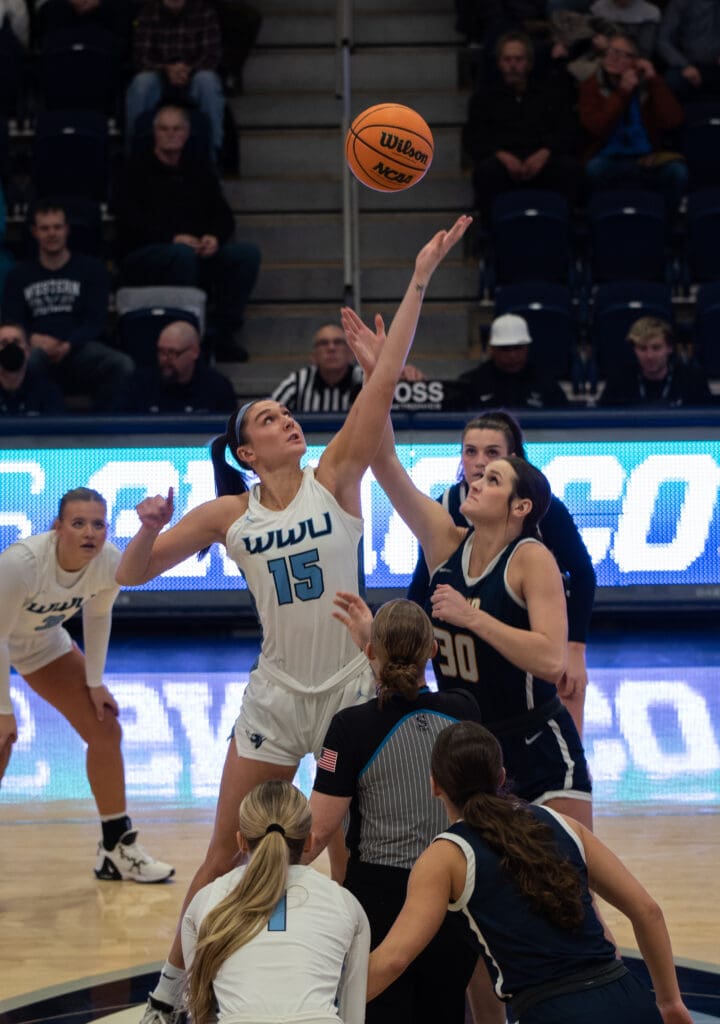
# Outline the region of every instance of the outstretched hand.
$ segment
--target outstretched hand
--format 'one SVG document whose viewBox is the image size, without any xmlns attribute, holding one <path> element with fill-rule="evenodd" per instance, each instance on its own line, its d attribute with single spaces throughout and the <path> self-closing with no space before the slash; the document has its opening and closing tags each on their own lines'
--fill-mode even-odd
<svg viewBox="0 0 720 1024">
<path fill-rule="evenodd" d="M 344 306 L 341 311 L 341 320 L 348 344 L 367 378 L 372 374 L 386 339 L 386 333 L 383 319 L 380 314 L 375 314 L 375 333 L 368 327 L 353 309 Z"/>
<path fill-rule="evenodd" d="M 141 522 L 142 526 L 158 532 L 171 521 L 174 510 L 174 489 L 170 487 L 166 498 L 159 495 L 146 498 L 137 505 L 136 510 Z"/>
<path fill-rule="evenodd" d="M 338 591 L 333 603 L 341 610 L 332 612 L 333 617 L 345 625 L 348 629 L 355 644 L 363 651 L 369 642 L 373 618 L 372 612 L 364 600 L 354 593 Z"/>
<path fill-rule="evenodd" d="M 416 258 L 415 269 L 420 284 L 425 287 L 436 268 L 448 253 L 463 236 L 472 222 L 473 218 L 466 215 L 461 215 L 449 230 L 439 232 L 421 249 Z"/>
</svg>

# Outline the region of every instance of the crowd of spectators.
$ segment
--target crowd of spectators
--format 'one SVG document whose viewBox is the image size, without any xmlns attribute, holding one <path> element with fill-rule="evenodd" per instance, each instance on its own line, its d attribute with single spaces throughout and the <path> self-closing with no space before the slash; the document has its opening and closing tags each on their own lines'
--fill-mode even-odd
<svg viewBox="0 0 720 1024">
<path fill-rule="evenodd" d="M 248 23 L 245 41 L 234 23 L 232 45 L 223 35 L 222 0 L 38 0 L 0 0 L 0 49 L 5 57 L 0 82 L 0 107 L 7 116 L 20 111 L 32 55 L 36 106 L 52 107 L 52 81 L 42 59 L 70 39 L 103 50 L 115 76 L 109 100 L 88 87 L 88 102 L 121 125 L 121 159 L 108 179 L 106 196 L 112 217 L 113 251 L 87 251 L 73 245 L 69 212 L 63 196 L 34 195 L 29 206 L 26 250 L 0 249 L 0 385 L 3 412 L 37 413 L 69 405 L 96 412 L 224 411 L 235 402 L 226 380 L 210 368 L 214 360 L 241 362 L 248 358 L 242 340 L 243 315 L 261 267 L 259 247 L 235 239 L 235 220 L 220 183 L 228 131 L 224 85 L 237 80 L 238 66 L 228 76 L 229 52 L 241 63 L 258 25 Z M 487 226 L 494 199 L 503 193 L 531 188 L 560 193 L 580 217 L 592 192 L 627 184 L 661 193 L 672 216 L 682 209 L 690 185 L 679 132 L 688 98 L 720 100 L 720 4 L 706 0 L 522 0 L 457 0 L 458 26 L 479 55 L 462 143 L 470 161 L 481 226 Z M 512 313 L 497 317 L 489 331 L 482 363 L 441 388 L 407 388 L 395 405 L 452 408 L 557 408 L 567 403 L 566 391 L 533 360 L 532 334 L 524 318 Z M 685 346 L 675 351 L 671 325 L 653 318 L 650 341 L 632 325 L 625 365 L 602 368 L 608 383 L 599 404 L 707 404 L 714 399 Z M 192 317 L 169 325 L 158 340 L 157 361 L 137 368 L 115 337 L 111 295 L 115 287 L 172 286 L 206 293 L 208 317 L 201 336 Z M 279 382 L 273 396 L 297 411 L 346 412 L 363 381 L 338 324 L 324 323 L 312 339 L 310 361 Z M 409 366 L 404 382 L 417 385 L 425 375 Z M 0 244 L 4 228 L 4 198 L 0 191 Z"/>
<path fill-rule="evenodd" d="M 235 218 L 221 187 L 225 133 L 225 83 L 235 89 L 260 19 L 247 4 L 232 16 L 233 39 L 226 47 L 221 28 L 221 0 L 115 0 L 0 0 L 0 114 L 19 123 L 60 107 L 75 73 L 82 89 L 77 106 L 101 115 L 103 126 L 117 124 L 115 160 L 97 162 L 102 179 L 95 197 L 104 199 L 111 239 L 89 239 L 92 232 L 80 214 L 82 245 L 73 245 L 77 204 L 90 199 L 81 189 L 42 189 L 35 178 L 27 193 L 26 237 L 11 249 L 5 244 L 6 188 L 15 184 L 7 166 L 0 168 L 0 311 L 4 325 L 1 364 L 2 412 L 28 414 L 69 409 L 96 412 L 118 411 L 124 402 L 129 411 L 229 411 L 236 405 L 232 387 L 208 365 L 216 360 L 243 361 L 248 357 L 240 339 L 245 307 L 257 279 L 261 258 L 257 245 L 235 240 Z M 182 359 L 159 354 L 155 381 L 124 351 L 112 312 L 112 291 L 125 286 L 145 288 L 170 285 L 181 299 L 183 287 L 206 293 L 205 337 L 186 338 L 189 325 L 178 328 L 191 355 L 186 376 Z M 90 214 L 101 224 L 100 204 Z M 92 52 L 97 63 L 82 63 Z M 217 385 L 215 399 L 206 392 Z M 67 63 L 53 62 L 59 53 Z"/>
<path fill-rule="evenodd" d="M 621 185 L 659 190 L 665 197 L 670 214 L 676 214 L 688 189 L 688 174 L 677 133 L 684 120 L 682 103 L 671 87 L 676 77 L 669 67 L 666 80 L 649 57 L 641 56 L 642 50 L 628 22 L 619 27 L 607 26 L 605 35 L 592 36 L 596 54 L 593 70 L 578 82 L 571 72 L 568 46 L 556 44 L 544 63 L 538 63 L 530 35 L 515 29 L 500 36 L 495 45 L 495 66 L 482 77 L 471 98 L 464 133 L 464 147 L 472 162 L 476 206 L 487 221 L 495 196 L 510 189 L 540 188 L 562 193 L 575 208 L 594 190 Z M 697 87 L 698 93 L 711 91 L 712 76 L 706 76 Z M 716 53 L 720 61 L 720 14 L 717 18 Z"/>
</svg>

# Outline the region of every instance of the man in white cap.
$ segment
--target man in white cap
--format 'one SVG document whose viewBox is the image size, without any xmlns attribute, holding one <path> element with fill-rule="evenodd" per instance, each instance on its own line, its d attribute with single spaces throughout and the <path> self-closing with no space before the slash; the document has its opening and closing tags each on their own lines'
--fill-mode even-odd
<svg viewBox="0 0 720 1024">
<path fill-rule="evenodd" d="M 547 377 L 529 362 L 530 345 L 532 341 L 526 320 L 518 315 L 507 313 L 496 318 L 492 323 L 488 345 L 488 359 L 459 377 L 459 381 L 466 391 L 466 404 L 468 408 L 497 407 L 524 409 L 536 409 L 560 407 L 568 404 L 567 398 L 557 382 Z"/>
</svg>

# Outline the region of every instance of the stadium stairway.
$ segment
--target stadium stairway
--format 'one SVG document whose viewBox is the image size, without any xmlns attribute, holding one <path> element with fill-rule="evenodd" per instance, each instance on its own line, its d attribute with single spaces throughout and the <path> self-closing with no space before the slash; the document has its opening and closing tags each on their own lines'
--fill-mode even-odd
<svg viewBox="0 0 720 1024">
<path fill-rule="evenodd" d="M 223 183 L 237 219 L 238 238 L 255 240 L 263 251 L 263 265 L 243 331 L 243 343 L 250 353 L 249 363 L 221 365 L 243 397 L 267 393 L 288 371 L 307 361 L 312 333 L 320 321 L 337 318 L 343 296 L 341 99 L 337 96 L 340 67 L 335 47 L 336 27 L 335 0 L 303 0 L 304 14 L 296 13 L 290 0 L 253 0 L 264 21 L 244 69 L 242 94 L 230 100 L 240 139 L 240 175 Z M 414 107 L 431 125 L 435 142 L 434 161 L 425 179 L 405 192 L 385 195 L 360 186 L 360 240 L 362 313 L 368 318 L 377 311 L 390 315 L 407 284 L 413 257 L 425 240 L 473 205 L 469 176 L 461 165 L 460 133 L 468 96 L 459 83 L 462 41 L 454 29 L 454 0 L 356 0 L 352 65 L 353 116 L 374 103 L 393 101 Z M 477 269 L 466 246 L 439 269 L 431 285 L 412 358 L 429 376 L 452 378 L 475 361 Z"/>
</svg>

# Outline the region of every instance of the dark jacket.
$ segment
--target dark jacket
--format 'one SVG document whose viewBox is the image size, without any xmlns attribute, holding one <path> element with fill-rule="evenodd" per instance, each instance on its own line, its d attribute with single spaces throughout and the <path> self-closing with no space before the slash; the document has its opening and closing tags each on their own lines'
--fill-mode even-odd
<svg viewBox="0 0 720 1024">
<path fill-rule="evenodd" d="M 176 167 L 161 163 L 152 150 L 131 157 L 119 184 L 115 204 L 119 255 L 124 256 L 133 250 L 156 243 L 171 243 L 175 235 L 185 233 L 200 236 L 207 234 L 216 236 L 221 244 L 229 240 L 235 231 L 232 212 L 221 190 L 219 181 L 209 163 L 190 154 L 184 155 Z"/>
<path fill-rule="evenodd" d="M 180 385 L 167 381 L 156 367 L 135 370 L 124 392 L 118 396 L 114 411 L 137 414 L 218 413 L 229 415 L 236 407 L 237 403 L 233 387 L 228 379 L 199 360 L 192 378 L 186 385 Z"/>
<path fill-rule="evenodd" d="M 672 359 L 669 364 L 668 373 L 664 380 L 655 382 L 646 380 L 639 371 L 639 367 L 630 366 L 610 374 L 598 404 L 605 407 L 640 406 L 644 408 L 675 408 L 689 406 L 707 406 L 716 403 L 709 389 L 706 377 L 699 367 Z"/>
<path fill-rule="evenodd" d="M 59 415 L 66 412 L 62 393 L 54 381 L 32 367 L 28 367 L 22 384 L 15 391 L 6 391 L 0 385 L 0 415 L 16 416 L 49 415 Z"/>
<path fill-rule="evenodd" d="M 567 398 L 561 387 L 554 381 L 544 376 L 529 364 L 522 372 L 510 374 L 498 371 L 490 360 L 459 376 L 459 383 L 464 388 L 466 400 L 465 405 L 466 409 L 476 409 L 488 407 L 499 408 L 522 408 L 529 409 L 562 407 L 568 404 Z"/>
<path fill-rule="evenodd" d="M 522 160 L 540 148 L 547 148 L 557 154 L 574 154 L 577 143 L 577 122 L 565 90 L 554 84 L 535 80 L 531 77 L 524 92 L 518 93 L 501 82 L 475 92 L 469 101 L 468 116 L 463 132 L 464 149 L 475 162 L 502 150 L 507 150 Z"/>
</svg>

